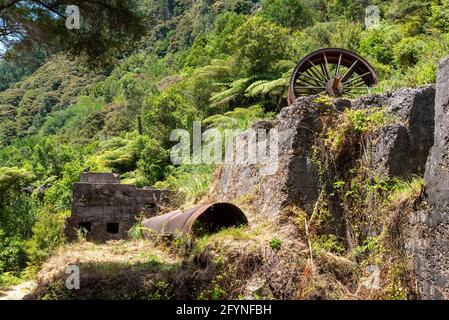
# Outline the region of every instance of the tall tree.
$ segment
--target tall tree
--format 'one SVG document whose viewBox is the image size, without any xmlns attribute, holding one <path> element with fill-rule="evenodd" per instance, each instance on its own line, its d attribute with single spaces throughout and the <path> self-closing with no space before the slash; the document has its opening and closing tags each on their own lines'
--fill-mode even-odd
<svg viewBox="0 0 449 320">
<path fill-rule="evenodd" d="M 141 37 L 143 30 L 141 17 L 138 13 L 136 1 L 104 0 L 0 0 L 0 47 L 7 48 L 19 44 L 26 46 L 35 43 L 45 44 L 49 46 L 56 46 L 73 54 L 84 54 L 91 59 L 91 62 L 106 62 L 109 58 L 126 50 Z M 72 13 L 67 11 L 67 7 L 74 5 L 79 8 L 80 28 L 69 29 L 66 25 L 67 20 Z"/>
</svg>

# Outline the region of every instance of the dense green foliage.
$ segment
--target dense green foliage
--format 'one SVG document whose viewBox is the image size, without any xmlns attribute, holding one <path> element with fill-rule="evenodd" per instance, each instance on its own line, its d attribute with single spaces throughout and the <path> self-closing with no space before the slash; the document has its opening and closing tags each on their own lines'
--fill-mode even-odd
<svg viewBox="0 0 449 320">
<path fill-rule="evenodd" d="M 108 0 L 87 1 L 79 0 L 73 3 L 69 1 L 59 0 L 48 0 L 44 1 L 32 0 L 0 0 L 0 49 L 18 46 L 27 47 L 38 45 L 53 49 L 61 49 L 88 58 L 92 64 L 99 65 L 111 60 L 117 55 L 127 50 L 140 39 L 144 31 L 141 16 L 138 10 L 138 2 L 133 0 L 124 1 Z M 78 26 L 74 28 L 68 27 L 66 22 L 70 22 L 74 12 L 70 5 L 77 5 Z"/>
<path fill-rule="evenodd" d="M 39 265 L 62 241 L 63 218 L 70 208 L 71 187 L 85 167 L 90 166 L 93 171 L 118 171 L 125 182 L 141 186 L 152 185 L 178 191 L 180 202 L 194 201 L 203 195 L 209 185 L 214 166 L 173 165 L 168 157 L 171 149 L 170 132 L 175 129 L 192 130 L 193 120 L 202 121 L 203 129 L 211 127 L 246 129 L 254 120 L 270 118 L 286 104 L 287 83 L 293 67 L 300 58 L 315 49 L 332 46 L 354 50 L 367 58 L 377 69 L 382 81 L 375 90 L 382 91 L 400 87 L 424 85 L 435 81 L 436 61 L 449 52 L 449 1 L 373 1 L 381 10 L 382 25 L 376 29 L 365 29 L 364 24 L 365 0 L 262 0 L 140 0 L 138 10 L 143 14 L 146 32 L 137 50 L 128 52 L 112 70 L 90 71 L 79 61 L 60 54 L 52 57 L 33 74 L 16 83 L 32 71 L 22 71 L 1 60 L 0 70 L 10 70 L 0 75 L 0 146 L 0 273 L 11 271 L 18 272 L 28 265 Z M 143 136 L 139 136 L 137 122 L 139 115 L 143 123 Z"/>
<path fill-rule="evenodd" d="M 22 78 L 31 74 L 44 63 L 47 57 L 47 53 L 40 47 L 35 46 L 28 50 L 20 50 L 20 47 L 14 47 L 7 51 L 3 60 L 0 60 L 0 92 L 6 90 L 11 85 L 21 80 Z"/>
</svg>

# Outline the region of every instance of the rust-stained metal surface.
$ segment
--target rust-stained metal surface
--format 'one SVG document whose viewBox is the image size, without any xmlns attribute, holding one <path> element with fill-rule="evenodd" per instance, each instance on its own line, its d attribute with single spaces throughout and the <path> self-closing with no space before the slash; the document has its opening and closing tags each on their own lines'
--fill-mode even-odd
<svg viewBox="0 0 449 320">
<path fill-rule="evenodd" d="M 326 94 L 337 97 L 347 94 L 354 94 L 368 92 L 370 87 L 378 83 L 378 78 L 372 66 L 364 59 L 358 55 L 348 50 L 337 48 L 324 48 L 316 51 L 303 58 L 297 65 L 292 75 L 289 87 L 288 98 L 289 105 L 293 103 L 296 98 L 302 95 Z"/>
<path fill-rule="evenodd" d="M 177 236 L 189 233 L 196 235 L 200 232 L 205 232 L 210 233 L 217 232 L 223 228 L 244 225 L 248 223 L 246 216 L 237 206 L 229 203 L 217 203 L 215 204 L 208 204 L 200 207 L 182 211 L 178 210 L 164 215 L 153 217 L 142 222 L 143 228 L 155 232 L 160 235 L 167 236 Z"/>
</svg>

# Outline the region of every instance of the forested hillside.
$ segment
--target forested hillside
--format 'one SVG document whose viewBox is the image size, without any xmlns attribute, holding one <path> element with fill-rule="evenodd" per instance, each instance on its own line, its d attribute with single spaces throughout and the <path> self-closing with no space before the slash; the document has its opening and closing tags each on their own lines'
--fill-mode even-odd
<svg viewBox="0 0 449 320">
<path fill-rule="evenodd" d="M 377 92 L 435 83 L 437 61 L 449 53 L 449 0 L 398 1 L 331 0 L 140 0 L 137 8 L 142 14 L 142 37 L 136 48 L 122 54 L 113 66 L 93 66 L 70 52 L 54 49 L 44 54 L 36 48 L 26 53 L 5 55 L 0 64 L 0 288 L 34 275 L 41 265 L 65 240 L 63 236 L 64 218 L 69 214 L 72 183 L 78 181 L 81 173 L 87 166 L 92 171 L 120 173 L 123 181 L 140 187 L 151 186 L 175 191 L 177 206 L 187 206 L 203 196 L 210 184 L 215 167 L 211 165 L 172 165 L 169 156 L 171 147 L 170 134 L 173 129 L 192 129 L 193 121 L 198 120 L 206 127 L 247 129 L 257 119 L 271 119 L 286 105 L 287 85 L 295 64 L 305 55 L 319 48 L 340 47 L 359 53 L 373 65 L 382 81 L 373 90 Z M 380 28 L 367 29 L 364 24 L 365 10 L 368 5 L 378 5 L 381 13 Z M 138 116 L 143 120 L 143 137 L 138 134 Z"/>
</svg>

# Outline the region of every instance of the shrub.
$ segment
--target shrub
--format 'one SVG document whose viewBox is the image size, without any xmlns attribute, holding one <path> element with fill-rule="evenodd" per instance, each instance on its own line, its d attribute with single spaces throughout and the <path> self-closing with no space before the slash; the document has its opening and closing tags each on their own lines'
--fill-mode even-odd
<svg viewBox="0 0 449 320">
<path fill-rule="evenodd" d="M 204 196 L 209 188 L 213 172 L 215 168 L 214 166 L 202 164 L 203 165 L 182 165 L 171 170 L 173 171 L 168 175 L 166 179 L 155 184 L 156 188 L 174 191 L 178 193 L 178 197 L 175 201 L 180 204 L 194 202 Z"/>
<path fill-rule="evenodd" d="M 418 63 L 414 69 L 413 72 L 415 74 L 416 80 L 416 84 L 419 85 L 431 84 L 436 82 L 437 68 L 438 65 L 436 59 L 435 60 L 431 59 L 432 60 L 425 60 Z"/>
<path fill-rule="evenodd" d="M 46 210 L 40 212 L 38 215 L 37 220 L 32 230 L 33 233 L 31 239 L 26 242 L 26 251 L 29 261 L 29 265 L 32 267 L 37 267 L 59 247 L 65 240 L 63 231 L 64 229 L 65 218 L 70 215 L 70 211 L 54 213 Z"/>
<path fill-rule="evenodd" d="M 4 272 L 8 272 L 12 271 L 17 272 L 21 270 L 21 268 L 25 267 L 26 256 L 24 250 L 24 245 L 23 240 L 16 236 L 12 237 L 6 237 L 5 232 L 0 228 L 0 275 Z"/>
<path fill-rule="evenodd" d="M 79 159 L 76 160 L 68 163 L 64 164 L 62 178 L 61 176 L 58 180 L 55 176 L 51 176 L 44 184 L 48 181 L 51 186 L 44 194 L 44 200 L 45 204 L 50 205 L 53 210 L 60 211 L 69 210 L 71 206 L 72 194 L 72 187 L 73 183 L 78 182 L 84 167 L 83 162 Z"/>
<path fill-rule="evenodd" d="M 424 178 L 418 176 L 406 181 L 399 180 L 393 185 L 391 194 L 388 198 L 388 201 L 391 206 L 399 206 L 403 202 L 408 200 L 412 200 L 418 197 L 421 193 L 425 185 Z"/>
<path fill-rule="evenodd" d="M 92 165 L 92 169 L 100 172 L 114 169 L 121 173 L 131 172 L 137 168 L 137 163 L 139 159 L 141 151 L 141 146 L 140 141 L 136 134 L 128 134 L 124 137 L 115 137 L 111 139 L 102 141 L 99 143 L 96 151 L 96 155 L 92 156 L 88 161 L 89 165 Z"/>
<path fill-rule="evenodd" d="M 362 133 L 371 132 L 383 126 L 391 120 L 389 116 L 385 112 L 384 110 L 376 108 L 378 109 L 364 110 L 346 110 L 346 114 L 349 120 L 352 124 L 355 132 Z"/>
<path fill-rule="evenodd" d="M 367 5 L 366 2 L 357 0 L 333 0 L 331 1 L 327 1 L 330 15 L 334 19 L 342 19 L 352 21 L 359 21 L 363 18 L 365 13 L 365 9 Z"/>
<path fill-rule="evenodd" d="M 345 248 L 343 246 L 338 240 L 336 236 L 331 234 L 332 235 L 322 235 L 312 238 L 312 251 L 316 254 L 318 255 L 323 252 L 330 252 L 338 254 L 342 254 L 345 252 Z"/>
<path fill-rule="evenodd" d="M 143 237 L 143 229 L 140 223 L 136 223 L 138 224 L 133 225 L 131 229 L 128 232 L 128 237 L 135 240 L 142 239 Z"/>
<path fill-rule="evenodd" d="M 10 168 L 6 167 L 0 167 L 0 228 L 4 233 L 5 241 L 9 241 L 8 238 L 16 238 L 27 237 L 34 221 L 35 209 L 35 204 L 32 198 L 23 189 L 28 186 L 34 177 L 29 171 L 15 167 Z"/>
<path fill-rule="evenodd" d="M 214 29 L 214 33 L 216 36 L 213 46 L 219 53 L 232 54 L 232 51 L 230 47 L 230 43 L 234 32 L 238 28 L 245 22 L 245 16 L 234 12 L 225 12 L 217 17 L 215 21 Z"/>
<path fill-rule="evenodd" d="M 373 109 L 353 110 L 347 109 L 334 126 L 335 127 L 327 129 L 327 136 L 324 142 L 335 155 L 338 156 L 349 140 L 353 138 L 357 138 L 361 135 L 371 132 L 394 120 L 391 116 L 387 115 L 384 110 L 377 108 L 371 108 Z"/>
<path fill-rule="evenodd" d="M 147 260 L 146 264 L 151 267 L 153 267 L 161 265 L 161 263 L 158 256 L 154 254 L 150 254 L 147 259 Z"/>
<path fill-rule="evenodd" d="M 248 108 L 237 108 L 222 115 L 215 115 L 211 117 L 205 119 L 202 123 L 207 126 L 209 126 L 220 129 L 238 129 L 245 130 L 249 128 L 251 124 L 258 120 L 265 119 L 273 119 L 274 114 L 270 112 L 266 114 L 263 109 L 260 105 L 256 105 Z"/>
<path fill-rule="evenodd" d="M 403 39 L 397 44 L 393 47 L 393 51 L 394 59 L 397 65 L 405 69 L 412 67 L 418 63 L 424 50 L 427 49 L 427 45 L 421 38 L 417 37 L 409 37 Z"/>
<path fill-rule="evenodd" d="M 431 24 L 441 30 L 445 32 L 449 32 L 449 1 L 447 0 L 443 0 L 438 3 L 433 3 L 432 6 L 432 11 Z"/>
<path fill-rule="evenodd" d="M 16 273 L 9 272 L 1 273 L 0 271 L 0 290 L 4 288 L 8 288 L 8 287 L 20 284 L 23 280 L 22 278 L 16 275 Z"/>
<path fill-rule="evenodd" d="M 347 49 L 353 51 L 358 51 L 360 45 L 362 30 L 362 25 L 359 23 L 350 22 L 346 21 L 336 21 L 338 22 L 332 23 L 331 44 L 334 47 L 339 47 Z"/>
<path fill-rule="evenodd" d="M 219 275 L 218 274 L 211 282 L 209 289 L 205 290 L 199 294 L 198 299 L 199 300 L 217 300 L 224 299 L 226 292 L 221 286 L 219 283 L 223 278 L 223 276 Z"/>
<path fill-rule="evenodd" d="M 150 300 L 169 300 L 173 299 L 174 294 L 173 292 L 174 290 L 173 285 L 162 280 L 160 280 L 155 283 L 151 293 L 148 294 L 147 299 Z"/>
<path fill-rule="evenodd" d="M 169 162 L 168 152 L 163 148 L 157 140 L 153 139 L 147 139 L 144 143 L 144 148 L 141 154 L 141 157 L 137 165 L 139 171 L 143 176 L 145 180 L 148 185 L 152 185 L 159 181 L 163 180 L 166 175 Z"/>
<path fill-rule="evenodd" d="M 403 279 L 407 271 L 403 265 L 396 263 L 388 270 L 387 279 L 387 285 L 385 289 L 386 299 L 389 300 L 407 300 L 408 292 L 407 286 L 403 284 Z"/>
<path fill-rule="evenodd" d="M 388 65 L 392 63 L 394 59 L 393 54 L 393 47 L 396 42 L 394 40 L 400 40 L 395 38 L 401 37 L 396 32 L 393 36 L 390 28 L 383 28 L 381 29 L 375 29 L 366 31 L 366 36 L 361 40 L 360 45 L 360 51 L 362 55 L 366 56 L 370 56 L 376 59 L 380 63 Z"/>
<path fill-rule="evenodd" d="M 170 144 L 170 133 L 176 129 L 190 129 L 194 120 L 200 116 L 192 104 L 184 90 L 186 90 L 186 82 L 178 82 L 177 84 L 160 93 L 146 97 L 144 100 L 143 111 L 143 116 L 144 132 L 150 137 L 162 142 L 163 147 L 168 147 Z"/>
</svg>

